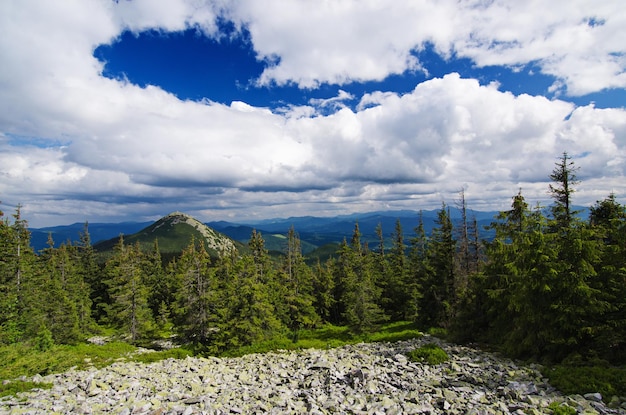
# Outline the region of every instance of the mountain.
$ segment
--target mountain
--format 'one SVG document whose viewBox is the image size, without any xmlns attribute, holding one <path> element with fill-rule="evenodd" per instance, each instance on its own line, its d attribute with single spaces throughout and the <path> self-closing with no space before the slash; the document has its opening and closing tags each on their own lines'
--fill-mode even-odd
<svg viewBox="0 0 626 415">
<path fill-rule="evenodd" d="M 47 246 L 48 236 L 51 235 L 57 247 L 61 244 L 65 243 L 76 244 L 80 239 L 80 235 L 84 230 L 85 223 L 73 223 L 75 224 L 31 229 L 31 245 L 36 253 Z M 88 223 L 88 231 L 93 244 L 113 238 L 117 238 L 121 234 L 127 235 L 137 232 L 153 223 L 154 222 L 123 222 L 121 223 Z"/>
<path fill-rule="evenodd" d="M 285 237 L 292 225 L 300 237 L 303 253 L 307 254 L 326 245 L 341 243 L 344 238 L 349 240 L 357 222 L 364 241 L 377 244 L 376 227 L 381 224 L 384 237 L 389 240 L 395 229 L 396 220 L 400 220 L 406 244 L 413 235 L 419 220 L 419 212 L 412 210 L 399 210 L 397 211 L 379 211 L 329 217 L 320 217 L 308 216 L 270 219 L 246 223 L 238 223 L 223 221 L 210 222 L 206 224 L 209 228 L 243 244 L 247 243 L 253 230 L 260 231 L 266 243 L 266 248 L 271 251 L 282 251 L 285 244 Z M 136 223 L 106 223 L 88 224 L 92 242 L 107 241 L 109 247 L 113 247 L 122 233 L 126 240 L 135 233 L 141 233 L 151 245 L 155 237 L 151 233 L 160 234 L 163 223 L 154 231 L 147 231 L 151 226 L 155 226 L 169 217 L 173 220 L 178 215 L 183 215 L 178 219 L 183 222 L 182 216 L 193 219 L 196 229 L 201 228 L 198 221 L 186 215 L 176 212 L 165 217 L 155 223 L 150 222 Z M 31 242 L 36 251 L 45 247 L 49 232 L 57 244 L 64 242 L 77 242 L 85 224 L 76 223 L 72 225 L 33 229 Z M 492 232 L 484 228 L 496 219 L 497 211 L 477 211 L 469 209 L 468 220 L 476 218 L 481 238 L 489 240 L 494 237 Z M 435 226 L 438 209 L 421 211 L 425 230 L 429 234 Z M 459 224 L 461 217 L 460 209 L 450 206 L 450 213 L 453 223 Z M 584 221 L 588 216 L 589 208 L 575 206 L 580 216 Z M 162 251 L 169 242 L 165 235 L 160 235 L 159 241 Z M 545 214 L 550 214 L 546 207 Z"/>
<path fill-rule="evenodd" d="M 385 239 L 389 240 L 395 231 L 396 221 L 400 220 L 406 244 L 414 234 L 414 230 L 419 222 L 419 212 L 411 210 L 400 210 L 396 211 L 380 211 L 364 213 L 358 213 L 333 217 L 316 217 L 310 216 L 268 219 L 246 224 L 240 224 L 222 221 L 218 222 L 209 222 L 208 225 L 234 239 L 244 243 L 249 239 L 252 229 L 261 232 L 268 246 L 267 241 L 271 235 L 286 235 L 289 229 L 293 226 L 303 243 L 303 253 L 308 253 L 304 248 L 305 243 L 309 244 L 307 248 L 320 247 L 328 244 L 339 243 L 345 238 L 349 240 L 357 222 L 362 236 L 362 241 L 367 241 L 370 245 L 379 243 L 376 229 L 380 224 Z M 492 222 L 498 213 L 494 211 L 486 212 L 467 210 L 468 221 L 475 217 L 482 238 L 489 239 L 494 236 L 484 228 Z M 439 209 L 421 211 L 425 232 L 430 233 L 435 226 Z M 454 224 L 459 223 L 462 217 L 459 209 L 455 207 L 450 207 L 450 215 Z"/>
<path fill-rule="evenodd" d="M 160 251 L 165 256 L 179 253 L 188 246 L 193 236 L 196 241 L 204 241 L 206 249 L 213 257 L 221 253 L 237 251 L 240 245 L 229 237 L 202 223 L 189 215 L 179 212 L 173 212 L 135 233 L 123 236 L 125 244 L 134 244 L 138 242 L 144 250 L 151 250 L 155 240 L 158 240 Z M 103 252 L 112 250 L 119 240 L 119 236 L 93 245 L 97 252 Z"/>
</svg>

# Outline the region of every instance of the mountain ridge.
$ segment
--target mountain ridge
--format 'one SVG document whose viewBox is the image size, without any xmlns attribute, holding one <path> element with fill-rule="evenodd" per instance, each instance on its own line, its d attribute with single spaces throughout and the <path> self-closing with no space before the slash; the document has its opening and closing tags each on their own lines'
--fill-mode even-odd
<svg viewBox="0 0 626 415">
<path fill-rule="evenodd" d="M 439 209 L 431 210 L 389 210 L 347 214 L 329 217 L 303 216 L 294 216 L 286 218 L 275 218 L 252 221 L 231 222 L 222 220 L 203 223 L 196 219 L 196 221 L 241 243 L 246 243 L 253 230 L 260 232 L 266 240 L 267 248 L 274 251 L 279 244 L 279 240 L 272 241 L 272 236 L 277 234 L 284 235 L 293 226 L 302 241 L 310 244 L 307 250 L 330 243 L 341 243 L 344 237 L 349 239 L 354 229 L 355 223 L 359 223 L 359 228 L 365 240 L 373 240 L 377 238 L 375 229 L 380 222 L 385 237 L 389 238 L 395 230 L 395 221 L 400 220 L 405 237 L 410 237 L 418 224 L 420 212 L 424 221 L 425 232 L 430 233 L 434 227 Z M 51 234 L 56 243 L 78 242 L 85 223 L 73 223 L 75 224 L 31 229 L 31 244 L 37 252 L 47 246 L 48 235 Z M 120 234 L 129 235 L 140 231 L 159 221 L 150 222 L 89 223 L 88 228 L 93 245 L 118 237 Z M 499 211 L 481 211 L 468 209 L 468 219 L 476 218 L 481 237 L 489 239 L 491 235 L 484 227 L 495 221 Z M 461 218 L 460 210 L 456 207 L 450 206 L 451 220 L 456 224 Z M 576 206 L 582 211 L 580 216 L 587 214 L 588 208 Z"/>
</svg>

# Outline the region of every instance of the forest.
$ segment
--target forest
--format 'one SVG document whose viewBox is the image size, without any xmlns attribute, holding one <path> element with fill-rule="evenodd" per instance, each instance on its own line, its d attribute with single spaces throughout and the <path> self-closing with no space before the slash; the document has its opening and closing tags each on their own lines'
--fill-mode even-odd
<svg viewBox="0 0 626 415">
<path fill-rule="evenodd" d="M 76 344 L 106 329 L 133 344 L 174 334 L 177 340 L 201 354 L 212 354 L 282 336 L 295 341 L 302 330 L 327 324 L 347 325 L 353 333 L 369 333 L 385 322 L 410 320 L 424 330 L 438 328 L 445 330 L 452 341 L 483 344 L 513 357 L 558 363 L 567 358 L 602 359 L 613 364 L 626 364 L 626 210 L 612 193 L 590 207 L 587 219 L 574 210 L 571 201 L 577 185 L 577 168 L 566 152 L 562 154 L 550 175 L 551 206 L 530 206 L 520 191 L 512 197 L 511 209 L 499 213 L 490 226 L 494 238 L 484 241 L 461 192 L 462 220 L 452 222 L 447 204 L 441 205 L 435 229 L 427 235 L 418 215 L 412 237 L 406 238 L 398 220 L 390 245 L 379 228 L 380 243 L 373 247 L 362 241 L 358 224 L 330 259 L 311 264 L 303 257 L 297 230 L 289 230 L 282 256 L 269 255 L 260 232 L 252 232 L 247 251 L 211 257 L 200 241 L 192 240 L 179 256 L 165 262 L 159 252 L 158 239 L 148 252 L 120 238 L 113 254 L 103 263 L 92 246 L 87 224 L 77 244 L 51 245 L 36 254 L 30 246 L 28 226 L 19 209 L 9 217 L 0 212 L 0 344 L 27 343 L 43 350 L 53 344 Z"/>
</svg>

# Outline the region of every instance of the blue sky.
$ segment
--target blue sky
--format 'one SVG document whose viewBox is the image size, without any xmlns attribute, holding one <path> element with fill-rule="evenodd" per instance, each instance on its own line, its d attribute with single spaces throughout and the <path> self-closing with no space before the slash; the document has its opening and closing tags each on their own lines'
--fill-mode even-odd
<svg viewBox="0 0 626 415">
<path fill-rule="evenodd" d="M 387 209 L 433 209 L 445 202 L 454 205 L 462 188 L 472 209 L 505 210 L 520 188 L 530 204 L 548 204 L 549 176 L 559 156 L 567 150 L 580 168 L 574 203 L 588 206 L 614 192 L 623 203 L 626 187 L 626 13 L 621 0 L 554 2 L 419 0 L 372 1 L 238 0 L 84 0 L 51 4 L 28 0 L 0 3 L 0 200 L 6 214 L 20 203 L 31 226 L 155 219 L 177 209 L 203 220 L 251 221 L 264 218 L 312 215 L 322 216 Z"/>
<path fill-rule="evenodd" d="M 476 78 L 482 85 L 498 81 L 500 90 L 520 94 L 541 95 L 552 99 L 559 98 L 582 106 L 594 103 L 596 108 L 608 108 L 626 105 L 626 90 L 613 88 L 581 96 L 565 96 L 549 89 L 558 79 L 554 76 L 543 74 L 540 68 L 531 62 L 517 67 L 498 66 L 478 67 L 470 58 L 442 57 L 434 49 L 432 45 L 426 44 L 423 50 L 412 53 L 423 64 L 424 70 L 406 72 L 389 76 L 380 81 L 350 82 L 342 85 L 325 84 L 315 88 L 300 88 L 296 85 L 260 86 L 254 83 L 268 64 L 256 59 L 250 35 L 245 29 L 240 33 L 233 32 L 233 28 L 226 25 L 220 29 L 228 36 L 222 39 L 209 39 L 193 27 L 173 33 L 164 33 L 154 30 L 138 33 L 125 31 L 112 44 L 100 45 L 93 54 L 105 64 L 103 75 L 115 79 L 127 79 L 137 85 L 156 85 L 184 100 L 199 100 L 206 99 L 228 105 L 233 101 L 243 101 L 251 105 L 276 109 L 288 104 L 305 105 L 312 99 L 325 99 L 330 96 L 337 96 L 340 89 L 352 95 L 354 99 L 343 101 L 346 105 L 354 108 L 362 94 L 375 91 L 391 91 L 402 94 L 410 92 L 419 83 L 435 77 L 440 77 L 455 71 L 465 78 Z"/>
</svg>

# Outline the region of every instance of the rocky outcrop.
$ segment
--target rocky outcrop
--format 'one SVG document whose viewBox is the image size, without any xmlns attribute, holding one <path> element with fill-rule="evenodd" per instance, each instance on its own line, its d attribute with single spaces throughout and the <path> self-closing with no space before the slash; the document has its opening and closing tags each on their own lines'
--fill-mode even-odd
<svg viewBox="0 0 626 415">
<path fill-rule="evenodd" d="M 426 336 L 412 341 L 352 345 L 330 350 L 310 350 L 249 355 L 239 358 L 189 358 L 182 360 L 170 359 L 151 364 L 117 363 L 105 368 L 76 371 L 35 378 L 55 385 L 49 390 L 37 390 L 0 400 L 0 414 L 41 414 L 58 413 L 97 414 L 104 413 L 129 414 L 328 414 L 332 413 L 365 414 L 548 414 L 554 412 L 547 407 L 554 402 L 568 405 L 585 414 L 626 414 L 626 409 L 616 400 L 612 409 L 605 405 L 598 393 L 584 396 L 563 396 L 548 384 L 536 367 L 519 365 L 509 360 L 465 347 L 443 343 L 437 339 Z M 450 356 L 450 361 L 433 367 L 411 362 L 405 357 L 407 352 L 428 342 L 438 342 Z"/>
</svg>

